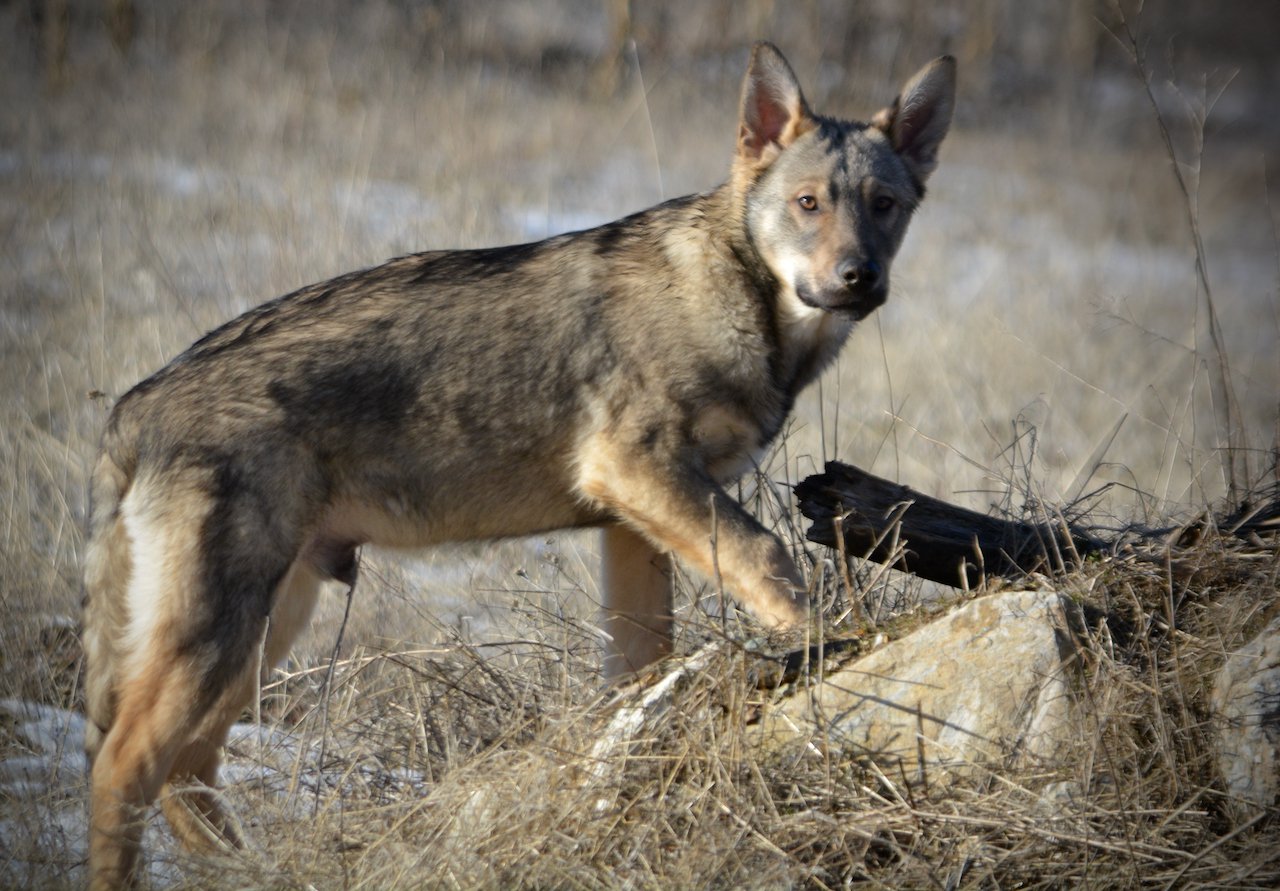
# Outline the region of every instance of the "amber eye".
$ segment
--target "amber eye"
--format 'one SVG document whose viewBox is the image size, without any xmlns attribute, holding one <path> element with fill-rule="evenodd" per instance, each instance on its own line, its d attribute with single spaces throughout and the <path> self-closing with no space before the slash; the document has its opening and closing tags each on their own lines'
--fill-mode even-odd
<svg viewBox="0 0 1280 891">
<path fill-rule="evenodd" d="M 808 212 L 812 212 L 818 210 L 818 201 L 814 196 L 805 194 L 798 197 L 797 201 L 802 210 Z"/>
<path fill-rule="evenodd" d="M 873 201 L 873 209 L 878 212 L 883 213 L 892 209 L 896 203 L 892 197 L 885 195 L 877 196 Z"/>
</svg>

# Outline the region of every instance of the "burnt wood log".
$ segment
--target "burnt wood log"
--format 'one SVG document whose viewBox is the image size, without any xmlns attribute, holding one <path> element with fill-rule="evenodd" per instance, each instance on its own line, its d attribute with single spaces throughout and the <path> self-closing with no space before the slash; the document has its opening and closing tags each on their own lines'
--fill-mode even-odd
<svg viewBox="0 0 1280 891">
<path fill-rule="evenodd" d="M 812 522 L 806 538 L 841 551 L 844 555 L 874 560 L 930 580 L 955 587 L 976 586 L 984 576 L 1016 576 L 1032 572 L 1066 568 L 1087 554 L 1106 549 L 1104 543 L 1064 522 L 1039 524 L 993 517 L 944 502 L 838 461 L 826 463 L 824 472 L 807 477 L 794 487 L 802 514 Z"/>
</svg>

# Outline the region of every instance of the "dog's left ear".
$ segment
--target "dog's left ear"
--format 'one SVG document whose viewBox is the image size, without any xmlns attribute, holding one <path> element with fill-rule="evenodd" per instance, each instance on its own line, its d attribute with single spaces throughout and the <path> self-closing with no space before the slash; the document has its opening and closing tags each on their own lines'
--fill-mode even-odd
<svg viewBox="0 0 1280 891">
<path fill-rule="evenodd" d="M 913 168 L 922 183 L 936 168 L 939 147 L 949 128 L 954 106 L 956 79 L 956 62 L 952 56 L 943 56 L 926 65 L 910 79 L 892 105 L 878 112 L 872 119 L 871 124 L 884 132 L 889 138 L 894 148 Z"/>
<path fill-rule="evenodd" d="M 742 92 L 738 144 L 738 157 L 753 167 L 761 168 L 769 165 L 783 149 L 814 126 L 813 119 L 795 75 L 780 51 L 770 43 L 760 42 L 754 45 Z"/>
</svg>

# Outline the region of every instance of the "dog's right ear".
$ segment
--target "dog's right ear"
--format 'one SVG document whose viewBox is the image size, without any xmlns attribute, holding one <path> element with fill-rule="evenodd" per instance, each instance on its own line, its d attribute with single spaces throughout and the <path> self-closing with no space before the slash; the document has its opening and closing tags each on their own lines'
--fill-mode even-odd
<svg viewBox="0 0 1280 891">
<path fill-rule="evenodd" d="M 748 70 L 743 82 L 738 141 L 738 158 L 749 166 L 759 168 L 767 167 L 786 146 L 815 126 L 812 116 L 793 71 L 779 50 L 767 41 L 754 44 Z"/>
</svg>

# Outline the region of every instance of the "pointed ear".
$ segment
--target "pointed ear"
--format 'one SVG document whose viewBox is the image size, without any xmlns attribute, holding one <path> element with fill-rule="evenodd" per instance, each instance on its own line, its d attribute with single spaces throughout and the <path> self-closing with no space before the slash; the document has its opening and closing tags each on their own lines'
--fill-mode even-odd
<svg viewBox="0 0 1280 891">
<path fill-rule="evenodd" d="M 780 51 L 770 43 L 760 42 L 754 45 L 742 91 L 738 146 L 738 157 L 754 166 L 767 166 L 780 151 L 814 126 L 813 119 L 794 73 Z"/>
<path fill-rule="evenodd" d="M 910 164 L 923 183 L 937 166 L 938 149 L 949 128 L 954 106 L 956 75 L 956 62 L 952 56 L 943 56 L 926 65 L 910 79 L 891 107 L 880 110 L 870 123 L 884 132 L 897 152 Z"/>
</svg>

